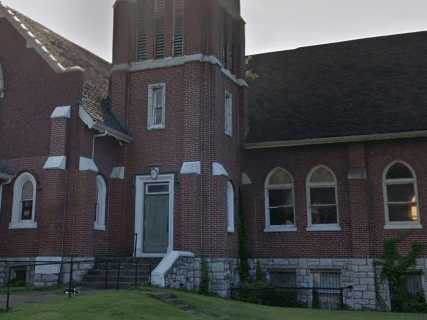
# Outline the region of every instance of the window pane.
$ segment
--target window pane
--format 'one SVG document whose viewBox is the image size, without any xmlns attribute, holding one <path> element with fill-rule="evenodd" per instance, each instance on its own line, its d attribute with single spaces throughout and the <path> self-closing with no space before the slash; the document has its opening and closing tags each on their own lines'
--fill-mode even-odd
<svg viewBox="0 0 427 320">
<path fill-rule="evenodd" d="M 335 190 L 334 186 L 329 188 L 310 188 L 310 194 L 311 204 L 315 205 L 316 204 L 336 204 Z"/>
<path fill-rule="evenodd" d="M 278 208 L 270 209 L 270 225 L 276 226 L 279 225 L 294 225 L 294 214 L 293 207 L 288 207 L 290 208 Z"/>
<path fill-rule="evenodd" d="M 388 201 L 391 202 L 416 202 L 416 200 L 414 186 L 411 182 L 410 184 L 388 185 L 387 187 L 388 197 Z"/>
<path fill-rule="evenodd" d="M 318 168 L 315 172 L 314 171 L 310 178 L 310 182 L 315 183 L 335 183 L 335 179 L 333 175 L 328 169 L 321 167 L 322 168 Z"/>
<path fill-rule="evenodd" d="M 267 183 L 270 185 L 283 185 L 292 184 L 292 180 L 288 173 L 286 171 L 282 170 L 277 170 L 270 178 L 269 182 Z"/>
<path fill-rule="evenodd" d="M 33 186 L 32 182 L 28 181 L 24 184 L 22 192 L 22 201 L 28 200 L 32 200 L 33 196 Z"/>
<path fill-rule="evenodd" d="M 337 216 L 337 209 L 335 205 L 331 206 L 312 206 L 311 210 L 312 218 L 312 224 L 336 224 L 338 223 Z"/>
<path fill-rule="evenodd" d="M 272 207 L 282 206 L 291 205 L 293 204 L 292 194 L 292 190 L 269 190 L 269 206 Z"/>
<path fill-rule="evenodd" d="M 151 185 L 148 185 L 147 188 L 147 193 L 168 193 L 169 191 L 169 185 L 167 184 L 155 184 Z"/>
<path fill-rule="evenodd" d="M 416 204 L 391 204 L 388 206 L 389 210 L 389 218 L 390 222 L 413 222 L 417 221 L 417 209 Z"/>
<path fill-rule="evenodd" d="M 21 219 L 24 220 L 31 220 L 32 218 L 33 205 L 33 201 L 29 200 L 31 201 L 23 201 L 22 204 L 22 208 Z"/>
<path fill-rule="evenodd" d="M 394 165 L 388 170 L 386 178 L 389 179 L 399 179 L 414 178 L 412 173 L 410 169 L 408 167 L 401 163 L 397 163 Z"/>
</svg>

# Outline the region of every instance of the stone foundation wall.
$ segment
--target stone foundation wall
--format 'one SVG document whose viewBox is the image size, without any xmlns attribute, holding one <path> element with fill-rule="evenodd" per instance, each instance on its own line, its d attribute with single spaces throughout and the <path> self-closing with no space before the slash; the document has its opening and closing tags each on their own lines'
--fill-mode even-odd
<svg viewBox="0 0 427 320">
<path fill-rule="evenodd" d="M 59 283 L 68 283 L 70 278 L 70 264 L 71 258 L 51 257 L 34 257 L 30 258 L 10 258 L 4 259 L 0 258 L 0 285 L 1 287 L 7 284 L 9 266 L 15 266 L 40 263 L 38 265 L 22 267 L 26 269 L 26 283 L 35 287 L 47 287 L 56 285 Z M 89 270 L 93 268 L 95 264 L 95 258 L 79 257 L 77 258 L 73 258 L 73 282 L 78 283 L 82 281 L 83 277 L 87 274 Z M 46 265 L 39 265 L 45 262 L 50 263 L 57 263 L 59 264 Z M 14 271 L 12 271 L 12 280 L 15 276 Z M 61 265 L 61 260 L 64 263 Z"/>
<path fill-rule="evenodd" d="M 255 278 L 257 262 L 270 280 L 272 270 L 288 270 L 296 273 L 296 286 L 300 288 L 314 288 L 314 273 L 324 271 L 335 271 L 340 273 L 340 284 L 341 288 L 352 287 L 343 291 L 343 302 L 346 307 L 356 310 L 390 310 L 390 292 L 388 283 L 381 280 L 381 266 L 375 266 L 373 259 L 255 259 L 250 261 L 250 275 Z M 206 259 L 209 265 L 210 287 L 213 292 L 224 297 L 230 297 L 231 288 L 239 286 L 239 270 L 238 259 Z M 181 257 L 166 276 L 166 287 L 173 288 L 181 288 L 189 290 L 199 290 L 201 275 L 200 269 L 202 258 Z M 417 263 L 417 269 L 424 272 L 423 278 L 424 290 L 427 297 L 427 259 L 419 259 Z M 299 297 L 303 303 L 310 305 L 312 301 L 312 291 L 308 289 L 307 291 L 301 290 Z"/>
<path fill-rule="evenodd" d="M 238 264 L 238 260 L 231 258 L 206 258 L 209 268 L 210 290 L 214 293 L 224 297 L 230 296 L 232 288 L 238 285 L 239 281 Z M 202 259 L 197 257 L 181 257 L 178 260 L 166 276 L 166 287 L 171 288 L 178 288 L 195 291 L 199 289 L 201 278 L 201 267 Z"/>
</svg>

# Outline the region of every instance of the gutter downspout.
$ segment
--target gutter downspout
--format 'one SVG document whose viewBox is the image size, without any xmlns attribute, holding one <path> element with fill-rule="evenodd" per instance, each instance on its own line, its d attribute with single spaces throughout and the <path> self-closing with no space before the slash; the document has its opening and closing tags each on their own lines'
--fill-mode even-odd
<svg viewBox="0 0 427 320">
<path fill-rule="evenodd" d="M 92 159 L 96 158 L 95 157 L 95 147 L 96 139 L 104 137 L 108 135 L 107 131 L 105 129 L 104 133 L 94 135 L 92 139 Z"/>
</svg>

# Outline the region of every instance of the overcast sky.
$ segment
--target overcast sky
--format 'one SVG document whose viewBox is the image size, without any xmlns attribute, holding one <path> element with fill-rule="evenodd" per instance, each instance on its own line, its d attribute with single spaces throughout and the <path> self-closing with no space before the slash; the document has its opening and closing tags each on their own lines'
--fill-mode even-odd
<svg viewBox="0 0 427 320">
<path fill-rule="evenodd" d="M 241 0 L 244 19 L 247 23 L 247 53 L 250 54 L 287 49 L 303 46 L 381 35 L 427 30 L 427 0 Z M 112 26 L 112 7 L 115 0 L 3 0 L 4 3 L 26 14 L 69 39 L 87 48 L 108 60 L 111 60 Z"/>
</svg>

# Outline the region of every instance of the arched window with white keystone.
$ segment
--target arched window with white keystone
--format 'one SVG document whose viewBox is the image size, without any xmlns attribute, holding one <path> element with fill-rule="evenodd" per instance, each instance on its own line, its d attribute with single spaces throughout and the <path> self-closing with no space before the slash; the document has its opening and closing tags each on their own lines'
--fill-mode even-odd
<svg viewBox="0 0 427 320">
<path fill-rule="evenodd" d="M 13 195 L 12 220 L 10 224 L 10 229 L 14 229 L 25 228 L 23 229 L 37 228 L 37 225 L 35 221 L 36 213 L 36 207 L 37 185 L 36 179 L 30 173 L 26 172 L 19 175 L 14 184 Z"/>
<path fill-rule="evenodd" d="M 266 227 L 265 231 L 296 231 L 294 195 L 294 183 L 291 174 L 287 171 L 281 168 L 276 168 L 268 174 L 265 184 L 265 209 Z"/>
<path fill-rule="evenodd" d="M 231 233 L 235 232 L 235 194 L 234 187 L 231 181 L 227 181 L 226 186 L 226 202 L 227 222 L 227 231 Z"/>
<path fill-rule="evenodd" d="M 96 206 L 96 214 L 94 227 L 96 230 L 100 230 L 102 231 L 106 230 L 106 208 L 107 192 L 107 188 L 106 183 L 104 179 L 100 174 L 96 178 L 97 195 Z"/>
<path fill-rule="evenodd" d="M 421 228 L 418 202 L 417 181 L 414 170 L 407 164 L 400 161 L 396 161 L 389 165 L 385 170 L 383 176 L 383 187 L 385 211 L 385 229 L 394 229 Z"/>
<path fill-rule="evenodd" d="M 332 170 L 325 166 L 318 166 L 309 173 L 307 180 L 307 188 L 306 192 L 307 196 L 308 222 L 308 231 L 336 231 L 341 230 L 339 224 L 338 195 L 337 180 L 335 175 Z"/>
</svg>

